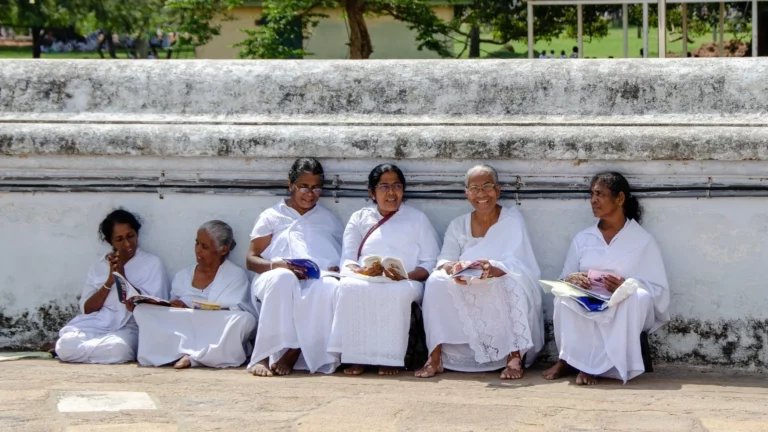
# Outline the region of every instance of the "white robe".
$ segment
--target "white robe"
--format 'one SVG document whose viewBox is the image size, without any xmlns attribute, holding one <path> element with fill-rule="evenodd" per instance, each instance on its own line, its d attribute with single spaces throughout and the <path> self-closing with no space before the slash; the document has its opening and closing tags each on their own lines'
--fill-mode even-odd
<svg viewBox="0 0 768 432">
<path fill-rule="evenodd" d="M 407 346 L 412 302 L 421 302 L 423 291 L 423 283 L 415 281 L 370 282 L 353 277 L 346 265 L 361 264 L 363 258 L 372 255 L 401 258 L 408 273 L 419 267 L 429 270 L 433 269 L 440 249 L 437 234 L 425 214 L 407 205 L 402 205 L 395 215 L 371 234 L 364 245 L 360 259 L 356 256 L 364 235 L 382 218 L 375 205 L 354 212 L 346 226 L 342 251 L 342 278 L 338 286 L 335 314 L 328 352 L 340 355 L 343 363 L 376 365 L 397 367 L 403 366 Z"/>
<path fill-rule="evenodd" d="M 578 234 L 574 239 L 569 250 L 561 277 L 577 272 L 587 272 L 591 269 L 614 273 L 639 286 L 636 292 L 615 307 L 601 312 L 588 312 L 568 297 L 556 297 L 554 303 L 554 330 L 560 358 L 579 370 L 590 374 L 620 379 L 624 382 L 644 373 L 640 344 L 641 331 L 654 331 L 670 320 L 668 310 L 670 296 L 665 269 L 660 251 L 652 236 L 633 220 L 629 220 L 608 245 L 596 224 Z"/>
<path fill-rule="evenodd" d="M 56 346 L 56 353 L 61 360 L 67 362 L 108 364 L 129 362 L 135 360 L 138 335 L 138 329 L 132 315 L 119 300 L 114 284 L 101 309 L 86 315 L 83 308 L 87 300 L 100 289 L 109 276 L 110 267 L 108 262 L 104 257 L 89 268 L 79 304 L 82 314 L 77 316 L 60 330 Z M 138 248 L 134 257 L 125 264 L 124 268 L 127 279 L 144 293 L 164 299 L 168 299 L 168 278 L 164 265 L 159 258 Z"/>
<path fill-rule="evenodd" d="M 259 310 L 259 322 L 249 369 L 267 357 L 271 366 L 289 349 L 301 348 L 301 354 L 294 369 L 332 374 L 338 366 L 338 359 L 326 352 L 333 317 L 334 297 L 338 281 L 331 277 L 301 281 L 290 271 L 283 269 L 274 269 L 257 276 L 253 283 L 252 296 Z M 264 211 L 257 220 L 251 235 L 251 239 L 272 235 L 271 242 L 261 256 L 268 260 L 283 258 L 303 258 L 313 260 L 322 270 L 338 265 L 341 249 L 342 226 L 334 214 L 319 204 L 302 216 L 282 200 L 277 205 Z"/>
<path fill-rule="evenodd" d="M 437 266 L 456 261 L 471 261 L 484 258 L 507 274 L 503 277 L 484 280 L 474 279 L 467 285 L 458 285 L 443 269 L 433 272 L 426 284 L 423 305 L 427 342 L 430 353 L 442 343 L 442 365 L 451 370 L 474 372 L 495 370 L 504 367 L 508 353 L 519 351 L 527 366 L 531 365 L 544 344 L 541 292 L 538 283 L 540 272 L 530 242 L 523 216 L 516 208 L 503 208 L 498 220 L 482 238 L 471 237 L 471 213 L 456 218 L 449 225 Z"/>
<path fill-rule="evenodd" d="M 170 299 L 179 299 L 191 308 L 193 300 L 217 303 L 230 310 L 213 311 L 163 307 L 145 304 L 138 305 L 133 312 L 139 328 L 138 361 L 143 366 L 161 366 L 175 361 L 185 355 L 189 355 L 193 367 L 201 365 L 217 368 L 236 367 L 242 365 L 246 360 L 251 347 L 250 341 L 256 327 L 256 323 L 249 297 L 249 281 L 246 271 L 226 259 L 219 268 L 213 280 L 205 289 L 201 290 L 192 286 L 196 264 L 179 271 L 173 279 Z"/>
</svg>

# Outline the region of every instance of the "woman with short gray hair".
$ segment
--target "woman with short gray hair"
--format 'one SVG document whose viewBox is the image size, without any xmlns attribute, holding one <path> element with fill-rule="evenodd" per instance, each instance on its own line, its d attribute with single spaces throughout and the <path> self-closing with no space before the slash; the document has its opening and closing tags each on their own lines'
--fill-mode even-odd
<svg viewBox="0 0 768 432">
<path fill-rule="evenodd" d="M 245 270 L 226 259 L 236 245 L 232 228 L 221 220 L 211 220 L 199 227 L 195 244 L 196 264 L 179 271 L 173 279 L 171 290 L 171 308 L 142 304 L 135 308 L 134 315 L 139 327 L 139 347 L 137 359 L 141 365 L 161 366 L 173 362 L 176 370 L 200 365 L 219 368 L 239 366 L 245 362 L 256 325 L 256 321 L 249 297 L 249 281 Z"/>
<path fill-rule="evenodd" d="M 523 367 L 532 363 L 544 343 L 541 295 L 538 283 L 540 272 L 532 250 L 526 226 L 521 213 L 515 208 L 503 207 L 497 203 L 501 194 L 497 172 L 492 166 L 478 165 L 468 170 L 465 180 L 465 194 L 474 211 L 454 219 L 448 227 L 436 268 L 427 281 L 423 302 L 423 311 L 427 342 L 430 356 L 424 367 L 415 373 L 416 377 L 429 378 L 447 369 L 465 372 L 482 372 L 501 369 L 500 379 L 518 379 L 523 377 Z"/>
</svg>

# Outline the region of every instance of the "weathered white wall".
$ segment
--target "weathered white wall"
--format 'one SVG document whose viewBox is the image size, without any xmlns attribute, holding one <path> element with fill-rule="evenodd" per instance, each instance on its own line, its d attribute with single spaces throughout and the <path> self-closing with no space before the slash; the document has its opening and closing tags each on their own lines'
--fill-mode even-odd
<svg viewBox="0 0 768 432">
<path fill-rule="evenodd" d="M 75 303 L 88 266 L 108 249 L 98 241 L 97 226 L 101 218 L 114 207 L 121 206 L 139 214 L 144 222 L 140 238 L 142 248 L 163 257 L 170 275 L 193 262 L 193 244 L 196 227 L 210 219 L 223 219 L 233 226 L 239 244 L 232 256 L 233 261 L 243 266 L 251 227 L 259 212 L 276 202 L 278 196 L 164 194 L 161 200 L 157 194 L 129 193 L 1 193 L 0 198 L 0 233 L 7 255 L 0 263 L 0 299 L 6 319 L 43 307 L 56 321 L 68 319 L 67 305 Z M 642 200 L 646 213 L 644 225 L 657 238 L 665 258 L 673 294 L 671 311 L 675 319 L 669 332 L 661 331 L 656 342 L 661 360 L 714 362 L 727 365 L 762 366 L 768 362 L 768 347 L 761 346 L 768 334 L 762 325 L 768 317 L 768 301 L 763 282 L 768 276 L 768 203 L 763 198 L 657 199 Z M 593 221 L 587 199 L 564 200 L 522 200 L 520 207 L 529 225 L 536 255 L 545 277 L 558 277 L 571 237 Z M 411 200 L 410 204 L 424 210 L 441 235 L 452 218 L 471 209 L 460 200 Z M 366 204 L 363 198 L 348 198 L 336 203 L 331 198 L 322 200 L 343 222 L 355 210 Z M 19 327 L 0 338 L 0 346 L 30 343 L 30 328 Z M 549 316 L 552 304 L 546 302 Z"/>
<path fill-rule="evenodd" d="M 411 203 L 425 211 L 441 235 L 450 219 L 470 209 L 459 197 L 464 171 L 478 162 L 490 163 L 500 171 L 508 205 L 519 205 L 529 224 L 537 257 L 546 278 L 558 276 L 571 236 L 593 222 L 584 194 L 591 174 L 610 169 L 625 173 L 643 198 L 646 228 L 656 236 L 663 252 L 671 284 L 673 321 L 652 338 L 658 361 L 760 368 L 768 366 L 768 298 L 762 285 L 768 277 L 766 246 L 768 233 L 768 60 L 654 60 L 541 62 L 515 61 L 243 62 L 0 62 L 0 238 L 4 246 L 0 263 L 0 346 L 34 345 L 50 337 L 71 317 L 86 269 L 107 247 L 98 243 L 97 226 L 104 214 L 119 205 L 143 216 L 142 246 L 164 258 L 170 274 L 191 262 L 195 227 L 214 217 L 232 223 L 240 243 L 232 258 L 242 265 L 251 226 L 260 211 L 277 201 L 293 157 L 320 157 L 327 171 L 327 193 L 341 196 L 322 200 L 343 221 L 363 204 L 364 179 L 375 164 L 395 159 L 413 184 Z"/>
</svg>

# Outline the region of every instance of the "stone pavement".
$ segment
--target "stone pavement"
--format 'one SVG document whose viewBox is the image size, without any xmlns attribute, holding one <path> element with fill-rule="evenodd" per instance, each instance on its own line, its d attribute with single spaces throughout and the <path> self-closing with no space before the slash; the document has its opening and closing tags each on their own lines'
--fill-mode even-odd
<svg viewBox="0 0 768 432">
<path fill-rule="evenodd" d="M 177 371 L 170 368 L 142 368 L 134 364 L 109 366 L 64 364 L 54 360 L 20 360 L 0 363 L 0 430 L 47 431 L 130 431 L 153 432 L 206 430 L 241 431 L 281 430 L 316 431 L 575 431 L 608 430 L 656 431 L 768 431 L 768 380 L 765 375 L 703 370 L 664 366 L 625 385 L 607 381 L 593 388 L 576 387 L 573 378 L 549 383 L 539 377 L 540 370 L 533 370 L 520 382 L 500 382 L 496 373 L 480 374 L 447 373 L 434 380 L 418 380 L 409 375 L 381 378 L 371 372 L 361 377 L 307 375 L 301 372 L 284 378 L 255 378 L 241 369 L 227 370 L 196 369 Z"/>
</svg>

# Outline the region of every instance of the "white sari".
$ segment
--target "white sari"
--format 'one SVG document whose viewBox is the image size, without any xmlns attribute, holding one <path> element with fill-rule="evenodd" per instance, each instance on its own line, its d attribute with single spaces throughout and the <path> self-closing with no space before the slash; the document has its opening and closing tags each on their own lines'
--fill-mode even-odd
<svg viewBox="0 0 768 432">
<path fill-rule="evenodd" d="M 577 272 L 587 272 L 591 269 L 614 273 L 626 279 L 625 284 L 636 284 L 637 291 L 616 306 L 600 312 L 588 312 L 572 299 L 565 297 L 556 297 L 554 303 L 554 330 L 560 358 L 572 366 L 585 373 L 619 379 L 625 382 L 643 373 L 644 369 L 640 345 L 640 335 L 642 331 L 653 332 L 669 320 L 668 308 L 670 296 L 666 274 L 660 251 L 653 237 L 633 220 L 628 220 L 620 232 L 607 245 L 596 224 L 578 234 L 571 244 L 561 277 Z"/>
<path fill-rule="evenodd" d="M 471 213 L 454 219 L 446 232 L 444 244 L 437 264 L 438 268 L 448 262 L 488 259 L 492 265 L 504 271 L 506 276 L 484 280 L 472 279 L 469 285 L 458 285 L 443 269 L 433 272 L 426 284 L 423 306 L 427 342 L 430 353 L 442 343 L 442 365 L 448 369 L 466 372 L 494 371 L 505 366 L 506 358 L 511 352 L 519 351 L 527 366 L 531 365 L 544 344 L 541 291 L 538 285 L 540 271 L 531 247 L 528 234 L 522 214 L 515 208 L 503 208 L 498 220 L 482 238 L 471 237 Z"/>
<path fill-rule="evenodd" d="M 79 303 L 82 314 L 77 316 L 60 330 L 55 349 L 58 357 L 65 362 L 110 364 L 129 362 L 135 360 L 138 335 L 138 329 L 132 315 L 120 301 L 115 286 L 110 287 L 110 291 L 101 309 L 85 315 L 84 306 L 87 300 L 100 289 L 109 276 L 110 268 L 108 261 L 103 257 L 89 269 Z M 159 258 L 138 248 L 134 256 L 125 264 L 124 268 L 127 279 L 144 293 L 164 299 L 168 299 L 168 278 L 164 265 Z"/>
<path fill-rule="evenodd" d="M 191 286 L 196 266 L 195 264 L 178 272 L 172 282 L 171 299 L 179 299 L 191 308 L 193 300 L 216 303 L 230 310 L 199 310 L 180 308 L 173 308 L 143 304 L 136 306 L 134 316 L 139 327 L 138 362 L 145 366 L 161 366 L 175 361 L 185 355 L 189 355 L 192 367 L 202 365 L 216 368 L 237 367 L 245 362 L 251 347 L 250 341 L 256 326 L 256 321 L 249 296 L 249 281 L 246 271 L 226 259 L 219 268 L 212 282 L 203 290 Z"/>
<path fill-rule="evenodd" d="M 301 355 L 294 368 L 312 372 L 333 373 L 339 364 L 337 358 L 328 354 L 327 349 L 333 316 L 335 291 L 338 283 L 337 279 L 330 277 L 301 281 L 290 271 L 283 269 L 274 269 L 257 276 L 252 286 L 252 296 L 259 309 L 259 322 L 249 369 L 267 357 L 271 366 L 289 349 L 301 348 Z M 269 261 L 280 258 L 311 259 L 323 270 L 338 264 L 341 248 L 342 227 L 336 216 L 319 204 L 302 216 L 282 200 L 278 204 L 262 213 L 254 226 L 251 239 L 272 235 L 271 242 L 261 256 Z"/>
<path fill-rule="evenodd" d="M 346 267 L 350 264 L 361 264 L 364 257 L 374 255 L 400 258 L 409 273 L 419 267 L 428 270 L 434 268 L 439 249 L 438 235 L 423 212 L 402 204 L 399 211 L 369 236 L 362 250 L 360 261 L 357 256 L 358 249 L 366 233 L 383 218 L 375 205 L 360 210 L 352 215 L 345 229 L 342 257 L 342 278 L 339 285 L 329 351 L 340 356 L 343 363 L 375 365 L 396 367 L 403 366 L 407 346 L 412 302 L 420 302 L 423 294 L 423 283 L 411 280 L 383 282 L 373 282 L 357 277 Z"/>
</svg>

